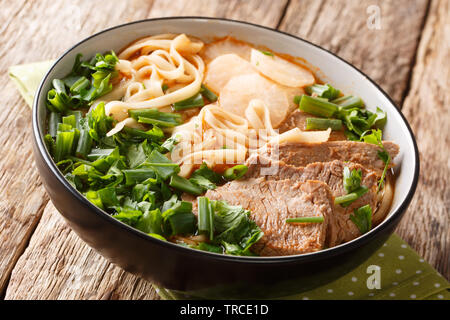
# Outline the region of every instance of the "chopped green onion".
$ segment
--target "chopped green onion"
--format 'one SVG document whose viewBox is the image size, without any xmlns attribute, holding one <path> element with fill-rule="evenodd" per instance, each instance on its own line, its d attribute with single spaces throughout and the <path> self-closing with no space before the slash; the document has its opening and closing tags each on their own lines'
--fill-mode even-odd
<svg viewBox="0 0 450 320">
<path fill-rule="evenodd" d="M 62 122 L 61 114 L 56 112 L 51 112 L 49 116 L 48 125 L 48 133 L 54 138 L 56 137 L 57 133 L 58 124 Z"/>
<path fill-rule="evenodd" d="M 212 92 L 206 85 L 202 84 L 201 87 L 200 93 L 210 102 L 214 102 L 217 101 L 218 98 L 217 95 Z"/>
<path fill-rule="evenodd" d="M 194 234 L 195 230 L 196 219 L 194 214 L 190 213 L 174 213 L 164 218 L 164 223 L 165 229 L 170 235 L 189 234 Z"/>
<path fill-rule="evenodd" d="M 138 118 L 138 122 L 143 123 L 156 125 L 159 127 L 167 127 L 167 128 L 171 127 L 175 127 L 177 124 L 175 123 L 166 121 L 158 120 L 150 118 L 142 117 L 141 116 Z"/>
<path fill-rule="evenodd" d="M 75 132 L 73 131 L 59 131 L 57 134 L 56 139 L 54 156 L 55 162 L 58 162 L 62 160 L 67 156 L 71 155 L 72 150 L 75 137 Z"/>
<path fill-rule="evenodd" d="M 363 195 L 368 192 L 368 188 L 365 186 L 361 186 L 349 194 L 338 197 L 336 197 L 334 202 L 335 204 L 339 204 L 343 207 L 347 207 L 348 206 Z"/>
<path fill-rule="evenodd" d="M 307 118 L 306 121 L 306 130 L 325 130 L 329 128 L 333 130 L 342 130 L 342 121 L 338 119 L 334 119 L 314 118 Z"/>
<path fill-rule="evenodd" d="M 198 209 L 198 229 L 200 233 L 208 234 L 210 240 L 213 240 L 214 230 L 214 216 L 212 207 L 210 202 L 207 197 L 197 197 Z"/>
<path fill-rule="evenodd" d="M 248 167 L 245 165 L 237 165 L 230 168 L 226 169 L 223 175 L 225 179 L 230 180 L 235 180 L 240 178 L 246 174 L 248 170 Z"/>
<path fill-rule="evenodd" d="M 341 108 L 346 109 L 358 108 L 362 108 L 364 107 L 364 103 L 360 97 L 349 95 L 332 100 L 331 102 L 340 106 Z"/>
<path fill-rule="evenodd" d="M 125 126 L 122 130 L 123 131 L 128 134 L 132 136 L 135 136 L 145 138 L 154 141 L 159 141 L 163 139 L 164 139 L 164 133 L 159 127 L 155 126 L 151 129 L 147 131 L 145 131 Z"/>
<path fill-rule="evenodd" d="M 324 217 L 322 216 L 313 216 L 311 217 L 305 217 L 289 218 L 284 221 L 287 223 L 320 223 L 324 222 Z"/>
<path fill-rule="evenodd" d="M 181 191 L 198 196 L 199 195 L 203 193 L 203 189 L 200 187 L 194 184 L 185 178 L 181 177 L 177 175 L 172 175 L 169 185 L 170 186 Z"/>
<path fill-rule="evenodd" d="M 305 88 L 307 93 L 311 95 L 311 94 L 315 93 L 318 97 L 325 98 L 329 99 L 330 100 L 336 99 L 340 95 L 340 91 L 337 89 L 328 84 L 323 85 L 319 84 L 315 84 Z"/>
<path fill-rule="evenodd" d="M 89 129 L 80 129 L 80 134 L 75 152 L 75 156 L 82 158 L 86 158 L 90 151 L 91 151 L 92 145 L 92 138 L 89 133 Z"/>
<path fill-rule="evenodd" d="M 131 186 L 137 183 L 143 182 L 145 180 L 149 178 L 153 178 L 157 177 L 153 169 L 149 168 L 141 168 L 139 169 L 132 169 L 122 170 L 123 173 L 125 177 L 126 184 L 127 186 Z"/>
<path fill-rule="evenodd" d="M 196 95 L 187 99 L 177 102 L 173 104 L 174 109 L 177 111 L 193 108 L 198 107 L 202 107 L 204 106 L 204 102 L 203 97 L 201 93 L 197 93 Z"/>
<path fill-rule="evenodd" d="M 167 241 L 164 237 L 158 234 L 154 233 L 148 233 L 148 235 L 152 237 L 160 240 Z"/>
<path fill-rule="evenodd" d="M 273 57 L 274 55 L 272 52 L 260 50 L 260 52 L 264 54 L 264 55 L 271 56 Z"/>
<path fill-rule="evenodd" d="M 77 127 L 76 126 L 76 120 L 75 115 L 70 115 L 68 116 L 62 117 L 62 122 L 63 124 L 67 124 L 71 126 L 73 128 Z"/>
<path fill-rule="evenodd" d="M 338 111 L 338 106 L 325 100 L 321 98 L 312 97 L 305 95 L 303 95 L 300 101 L 299 108 L 301 110 L 312 114 L 318 116 L 322 117 L 329 118 L 333 117 Z"/>
<path fill-rule="evenodd" d="M 379 192 L 384 185 L 385 178 L 391 159 L 389 154 L 382 143 L 382 133 L 381 129 L 373 129 L 365 132 L 361 135 L 361 140 L 367 143 L 374 144 L 381 148 L 383 150 L 378 152 L 378 156 L 385 164 L 383 172 L 378 184 L 377 192 Z"/>
<path fill-rule="evenodd" d="M 159 110 L 151 108 L 152 109 L 141 109 L 129 110 L 128 112 L 130 116 L 136 120 L 139 120 L 140 117 L 147 118 L 149 118 L 161 121 L 170 122 L 176 125 L 176 124 L 180 124 L 182 122 L 180 114 L 176 113 L 164 112 L 160 112 Z"/>
<path fill-rule="evenodd" d="M 70 92 L 73 93 L 81 93 L 82 90 L 86 90 L 90 85 L 90 83 L 88 79 L 86 77 L 82 76 L 77 80 L 77 81 L 70 86 Z"/>
</svg>

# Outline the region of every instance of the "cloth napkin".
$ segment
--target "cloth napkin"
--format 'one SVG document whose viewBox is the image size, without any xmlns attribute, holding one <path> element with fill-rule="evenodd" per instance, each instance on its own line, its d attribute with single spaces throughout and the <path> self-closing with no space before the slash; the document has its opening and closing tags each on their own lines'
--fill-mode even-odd
<svg viewBox="0 0 450 320">
<path fill-rule="evenodd" d="M 380 249 L 361 265 L 344 276 L 323 286 L 298 294 L 284 297 L 280 299 L 308 300 L 317 299 L 323 300 L 334 299 L 375 299 L 392 300 L 396 299 L 407 300 L 421 300 L 425 299 L 436 300 L 450 300 L 450 283 L 427 263 L 397 235 L 393 234 Z M 27 103 L 31 106 L 35 92 L 42 78 L 51 65 L 53 61 L 47 61 L 9 67 L 9 74 Z M 367 281 L 371 274 L 367 272 L 369 265 L 380 266 L 380 289 L 368 289 Z M 196 297 L 185 295 L 162 288 L 154 286 L 161 299 L 195 299 Z"/>
</svg>

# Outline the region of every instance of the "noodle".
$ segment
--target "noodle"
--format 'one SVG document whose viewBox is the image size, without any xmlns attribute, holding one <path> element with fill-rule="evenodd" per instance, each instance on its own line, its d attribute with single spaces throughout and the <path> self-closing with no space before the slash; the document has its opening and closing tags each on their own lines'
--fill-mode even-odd
<svg viewBox="0 0 450 320">
<path fill-rule="evenodd" d="M 111 136 L 121 131 L 125 126 L 143 130 L 146 126 L 129 117 L 129 110 L 137 109 L 156 108 L 165 112 L 174 103 L 190 98 L 199 92 L 204 78 L 205 65 L 198 53 L 203 47 L 202 41 L 193 41 L 185 35 L 164 34 L 141 39 L 120 52 L 116 69 L 123 77 L 112 91 L 93 104 L 105 102 L 105 113 L 117 121 L 116 125 L 106 136 Z M 198 114 L 185 123 L 174 128 L 171 135 L 177 137 L 178 144 L 168 156 L 174 162 L 180 165 L 180 176 L 188 177 L 194 168 L 204 162 L 211 167 L 224 164 L 243 163 L 249 155 L 269 142 L 320 142 L 327 141 L 331 130 L 315 132 L 304 132 L 296 128 L 279 135 L 272 123 L 268 106 L 260 99 L 251 99 L 243 114 L 234 114 L 220 107 L 220 102 L 204 106 Z M 167 84 L 168 88 L 163 92 L 163 84 Z"/>
</svg>

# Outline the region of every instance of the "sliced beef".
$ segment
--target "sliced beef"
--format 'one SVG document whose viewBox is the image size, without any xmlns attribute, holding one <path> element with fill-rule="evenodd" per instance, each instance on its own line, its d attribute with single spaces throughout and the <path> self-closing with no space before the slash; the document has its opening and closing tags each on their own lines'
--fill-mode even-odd
<svg viewBox="0 0 450 320">
<path fill-rule="evenodd" d="M 382 160 L 378 156 L 378 152 L 382 150 L 377 146 L 369 143 L 350 141 L 330 141 L 321 143 L 284 143 L 279 145 L 271 144 L 270 143 L 260 150 L 260 153 L 274 160 L 279 160 L 291 165 L 301 167 L 316 162 L 327 162 L 335 160 L 347 161 L 357 163 L 368 169 L 373 170 L 380 176 L 385 166 Z M 399 148 L 397 144 L 384 140 L 383 144 L 385 148 L 390 155 L 392 160 L 399 153 Z M 391 160 L 390 167 L 394 166 Z"/>
<path fill-rule="evenodd" d="M 338 228 L 331 228 L 328 233 L 328 246 L 334 246 L 343 242 L 349 241 L 359 236 L 360 232 L 354 223 L 350 220 L 350 216 L 356 208 L 369 204 L 374 211 L 378 205 L 377 185 L 378 177 L 374 171 L 366 169 L 358 164 L 336 160 L 328 162 L 320 162 L 312 163 L 304 167 L 298 167 L 287 164 L 281 161 L 272 160 L 258 154 L 254 154 L 248 159 L 246 163 L 249 169 L 244 179 L 250 179 L 259 178 L 262 180 L 278 180 L 289 179 L 294 182 L 302 182 L 310 180 L 317 180 L 326 183 L 330 188 L 335 198 L 347 194 L 343 184 L 343 175 L 344 167 L 348 167 L 351 170 L 361 170 L 362 174 L 362 178 L 361 185 L 368 187 L 369 191 L 351 204 L 351 205 L 345 208 L 340 205 L 335 205 L 334 211 Z"/>
<path fill-rule="evenodd" d="M 251 211 L 251 217 L 263 231 L 264 235 L 260 241 L 252 246 L 252 250 L 263 256 L 272 256 L 300 254 L 317 251 L 323 249 L 326 242 L 327 230 L 329 225 L 334 223 L 333 202 L 331 191 L 325 183 L 317 181 L 297 182 L 290 180 L 266 181 L 262 179 L 250 179 L 230 182 L 214 190 L 210 190 L 205 194 L 208 198 L 216 200 L 224 200 L 233 205 L 239 205 L 246 209 Z M 324 223 L 313 223 L 291 224 L 284 222 L 289 218 L 301 217 L 303 216 L 324 216 Z"/>
<path fill-rule="evenodd" d="M 279 129 L 280 133 L 283 133 L 294 128 L 298 128 L 302 130 L 306 130 L 306 118 L 316 118 L 317 116 L 301 111 L 298 108 L 292 112 L 281 124 L 278 129 Z M 332 131 L 330 135 L 329 141 L 347 140 L 343 130 L 339 131 Z"/>
</svg>

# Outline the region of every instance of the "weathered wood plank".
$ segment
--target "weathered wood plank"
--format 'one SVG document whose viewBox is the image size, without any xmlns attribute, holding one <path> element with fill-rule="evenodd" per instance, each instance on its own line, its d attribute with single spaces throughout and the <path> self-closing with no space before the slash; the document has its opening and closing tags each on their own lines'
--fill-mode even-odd
<svg viewBox="0 0 450 320">
<path fill-rule="evenodd" d="M 450 96 L 448 88 L 450 87 L 450 2 L 446 0 L 433 0 L 419 46 L 411 84 L 411 88 L 407 96 L 402 110 L 411 125 L 417 139 L 421 162 L 421 173 L 416 194 L 398 229 L 399 235 L 405 240 L 421 255 L 449 280 L 450 278 L 450 234 L 449 230 L 450 220 L 450 189 L 448 185 L 450 174 L 450 127 L 448 123 L 450 116 Z"/>
<path fill-rule="evenodd" d="M 31 1 L 26 3 L 21 10 L 15 11 L 8 2 L 11 14 L 16 16 L 10 23 L 5 25 L 0 40 L 3 44 L 0 50 L 2 57 L 0 64 L 0 85 L 6 86 L 7 90 L 5 105 L 8 109 L 16 109 L 17 113 L 0 113 L 1 132 L 0 139 L 6 147 L 0 150 L 0 194 L 2 201 L 0 205 L 0 235 L 2 259 L 0 263 L 0 292 L 4 289 L 12 269 L 15 266 L 38 222 L 38 229 L 31 239 L 31 245 L 19 261 L 12 276 L 6 296 L 10 298 L 60 298 L 83 299 L 104 297 L 109 298 L 151 298 L 155 297 L 148 285 L 112 266 L 82 243 L 61 221 L 50 218 L 54 214 L 52 205 L 47 207 L 43 220 L 39 221 L 48 199 L 42 187 L 33 164 L 31 153 L 30 112 L 18 95 L 6 75 L 8 66 L 15 64 L 53 58 L 81 39 L 110 26 L 150 17 L 163 16 L 188 15 L 219 16 L 256 22 L 275 27 L 278 23 L 287 0 L 273 2 L 269 0 L 259 1 L 185 1 L 150 1 L 138 0 L 129 2 L 121 1 L 91 1 L 85 0 L 75 5 L 70 1 Z M 94 270 L 101 269 L 109 275 L 93 281 L 91 276 L 84 276 L 76 280 L 80 290 L 74 291 L 69 285 L 70 271 L 75 268 L 84 268 L 82 274 L 93 274 Z M 47 230 L 48 225 L 53 227 L 51 233 L 58 229 L 58 234 L 70 235 L 73 243 L 65 241 L 65 237 L 44 237 L 40 230 Z M 74 252 L 74 258 L 68 259 L 64 254 Z M 64 271 L 60 274 L 53 270 L 55 266 Z M 33 283 L 36 288 L 31 291 L 27 283 Z M 51 241 L 48 247 L 56 249 L 42 252 Z M 103 284 L 100 288 L 95 288 L 97 281 Z M 31 273 L 29 267 L 41 271 Z M 119 286 L 123 289 L 113 289 Z M 28 203 L 22 200 L 29 199 Z"/>
<path fill-rule="evenodd" d="M 297 35 L 329 50 L 355 65 L 382 86 L 397 103 L 401 104 L 407 87 L 410 71 L 412 65 L 426 10 L 428 0 L 400 0 L 392 1 L 370 0 L 292 0 L 288 7 L 284 18 L 280 26 L 281 30 Z M 380 29 L 369 29 L 377 26 L 374 14 L 379 7 L 380 18 L 379 23 Z"/>
<path fill-rule="evenodd" d="M 66 224 L 64 220 L 51 203 L 49 202 L 29 244 L 13 271 L 9 285 L 6 292 L 5 299 L 148 299 L 154 299 L 158 297 L 151 284 L 130 274 L 111 264 L 84 243 Z"/>
<path fill-rule="evenodd" d="M 2 6 L 2 21 L 0 39 L 2 45 L 0 49 L 0 85 L 2 89 L 2 110 L 14 110 L 14 112 L 0 112 L 0 142 L 2 146 L 0 153 L 0 257 L 0 297 L 4 290 L 12 269 L 25 247 L 41 216 L 48 199 L 35 168 L 32 152 L 31 119 L 31 112 L 9 79 L 7 71 L 8 67 L 15 64 L 55 58 L 70 46 L 84 37 L 105 27 L 106 25 L 143 18 L 147 11 L 130 8 L 122 1 L 117 1 L 111 8 L 111 14 L 103 14 L 102 7 L 109 1 L 84 1 L 79 7 L 71 5 L 71 1 L 30 1 L 26 3 L 6 1 Z M 89 12 L 98 12 L 91 20 L 96 23 L 83 21 Z M 121 20 L 114 20 L 121 13 L 126 17 Z"/>
</svg>

